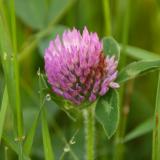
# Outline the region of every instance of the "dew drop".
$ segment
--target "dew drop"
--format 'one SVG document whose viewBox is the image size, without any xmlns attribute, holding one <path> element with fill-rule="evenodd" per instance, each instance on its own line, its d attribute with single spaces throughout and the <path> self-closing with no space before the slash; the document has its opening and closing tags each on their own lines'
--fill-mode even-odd
<svg viewBox="0 0 160 160">
<path fill-rule="evenodd" d="M 68 145 L 64 148 L 64 152 L 69 152 L 70 150 L 69 146 Z"/>
<path fill-rule="evenodd" d="M 37 72 L 37 74 L 39 77 L 41 73 L 40 72 L 40 67 Z"/>
<path fill-rule="evenodd" d="M 73 139 L 75 138 L 71 139 L 69 143 L 72 145 L 76 143 L 77 142 Z"/>
<path fill-rule="evenodd" d="M 50 101 L 51 100 L 51 96 L 52 95 L 48 94 L 46 96 L 46 101 Z"/>
</svg>

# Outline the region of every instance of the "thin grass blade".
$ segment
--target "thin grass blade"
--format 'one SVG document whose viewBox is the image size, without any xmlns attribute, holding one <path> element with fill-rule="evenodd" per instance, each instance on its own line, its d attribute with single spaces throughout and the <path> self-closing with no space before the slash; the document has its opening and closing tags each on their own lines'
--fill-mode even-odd
<svg viewBox="0 0 160 160">
<path fill-rule="evenodd" d="M 124 139 L 124 142 L 127 142 L 137 138 L 150 132 L 153 130 L 153 126 L 154 122 L 153 124 L 153 118 L 152 118 L 148 120 L 147 120 L 138 126 L 126 135 Z"/>
<path fill-rule="evenodd" d="M 44 108 L 43 108 L 41 113 L 41 117 L 42 131 L 43 143 L 45 158 L 45 160 L 54 160 L 54 154 L 52 148 L 51 138 L 49 132 L 49 130 L 47 122 L 46 114 Z M 43 94 L 44 85 L 46 88 L 44 81 L 43 75 L 40 73 L 40 69 L 38 72 L 39 80 L 39 84 L 40 100 L 40 107 L 41 109 L 44 104 L 45 102 L 45 96 Z"/>
<path fill-rule="evenodd" d="M 0 141 L 1 143 L 1 139 L 3 131 L 4 123 L 6 115 L 7 108 L 8 104 L 8 100 L 7 87 L 5 87 L 3 96 L 1 108 L 0 113 Z"/>
</svg>

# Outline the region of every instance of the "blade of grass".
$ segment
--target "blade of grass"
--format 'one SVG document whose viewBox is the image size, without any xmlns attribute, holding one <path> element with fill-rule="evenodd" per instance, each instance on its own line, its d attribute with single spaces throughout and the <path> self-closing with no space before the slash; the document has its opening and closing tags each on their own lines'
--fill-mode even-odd
<svg viewBox="0 0 160 160">
<path fill-rule="evenodd" d="M 160 118 L 160 73 L 159 71 L 158 84 L 156 98 L 156 104 L 155 108 L 154 123 L 153 133 L 152 148 L 152 160 L 159 160 L 160 158 L 160 120 L 159 122 Z"/>
<path fill-rule="evenodd" d="M 47 122 L 46 114 L 44 109 L 43 107 L 41 114 L 42 131 L 43 143 L 45 158 L 47 160 L 54 160 L 54 154 L 52 148 L 51 138 L 49 132 L 49 130 Z M 44 82 L 43 77 L 43 75 L 41 75 L 40 70 L 38 74 L 39 78 L 39 85 L 40 101 L 40 108 L 42 108 L 42 106 L 43 106 L 45 102 L 45 98 L 43 98 L 43 83 L 44 85 L 43 80 Z"/>
<path fill-rule="evenodd" d="M 103 0 L 103 10 L 105 19 L 104 20 L 105 23 L 104 28 L 105 26 L 104 30 L 105 36 L 110 36 L 111 34 L 111 26 L 110 13 L 110 9 L 109 0 Z"/>
<path fill-rule="evenodd" d="M 16 102 L 16 107 L 17 129 L 17 135 L 20 137 L 24 136 L 23 135 L 23 116 L 21 107 L 20 102 L 20 97 L 19 80 L 19 67 L 17 57 L 17 43 L 16 30 L 16 26 L 15 9 L 15 4 L 14 0 L 10 0 L 11 7 L 10 5 L 11 11 L 11 20 L 12 36 L 13 53 L 14 75 L 15 77 L 15 86 Z"/>
<path fill-rule="evenodd" d="M 35 133 L 38 123 L 41 112 L 43 106 L 42 105 L 39 111 L 35 117 L 35 119 L 29 131 L 23 147 L 25 154 L 29 156 L 30 155 L 33 142 L 35 134 Z"/>
<path fill-rule="evenodd" d="M 160 59 L 160 55 L 159 55 L 156 53 L 145 50 L 140 48 L 128 45 L 127 44 L 126 50 L 124 52 L 126 55 L 138 60 L 151 60 Z M 122 44 L 121 47 L 122 49 Z"/>
<path fill-rule="evenodd" d="M 1 139 L 3 131 L 4 123 L 7 109 L 8 103 L 8 99 L 7 88 L 5 87 L 3 96 L 1 108 L 0 115 L 0 141 L 1 143 Z"/>
<path fill-rule="evenodd" d="M 46 160 L 54 160 L 54 155 L 52 149 L 51 140 L 48 127 L 47 125 L 46 114 L 44 108 L 41 114 L 42 128 L 43 143 L 44 147 L 45 157 Z"/>
<path fill-rule="evenodd" d="M 6 145 L 4 148 L 5 156 L 5 160 L 8 160 L 8 147 Z"/>
<path fill-rule="evenodd" d="M 3 134 L 2 137 L 3 140 L 6 145 L 16 153 L 18 154 L 19 153 L 19 149 L 17 143 L 15 143 L 15 142 L 11 137 L 6 134 Z"/>
<path fill-rule="evenodd" d="M 30 153 L 33 142 L 33 138 L 35 133 L 36 127 L 36 123 L 39 123 L 37 122 L 39 117 L 37 116 L 39 116 L 41 112 L 41 108 L 36 116 L 36 117 L 31 128 L 28 133 L 26 140 L 24 144 L 24 151 L 28 156 Z M 37 96 L 26 82 L 23 80 L 21 83 L 21 85 L 27 93 L 32 99 L 35 103 L 37 105 L 39 105 L 39 101 Z M 62 132 L 60 128 L 56 122 L 56 121 L 53 120 L 53 123 L 50 125 L 52 125 L 54 130 L 59 133 L 60 138 L 61 138 L 65 145 L 70 145 L 67 141 Z M 70 147 L 70 153 L 74 160 L 78 160 L 78 158 L 72 149 Z M 71 140 L 74 136 L 75 136 L 77 132 L 72 136 Z M 45 108 L 44 105 L 43 107 Z"/>
<path fill-rule="evenodd" d="M 11 14 L 10 16 L 11 20 L 12 36 L 12 46 L 11 44 L 11 40 L 10 35 L 8 29 L 9 28 L 8 25 L 5 14 L 3 9 L 3 5 L 1 3 L 0 7 L 2 7 L 0 18 L 0 33 L 1 37 L 0 38 L 1 56 L 2 64 L 5 76 L 5 78 L 7 86 L 9 101 L 9 103 L 12 108 L 14 116 L 14 126 L 17 133 L 16 134 L 18 146 L 18 156 L 20 160 L 23 160 L 23 151 L 22 146 L 23 134 L 23 127 L 20 125 L 22 124 L 21 119 L 20 103 L 19 84 L 19 79 L 17 57 L 16 38 L 16 33 L 15 31 L 16 27 L 15 23 L 14 5 L 14 1 L 10 1 L 10 10 Z"/>
<path fill-rule="evenodd" d="M 16 25 L 15 8 L 15 4 L 14 0 L 10 0 L 10 4 L 11 20 L 11 27 L 12 39 L 13 55 L 13 65 L 14 71 L 15 85 L 15 101 L 16 117 L 17 131 L 19 151 L 20 151 L 18 155 L 19 159 L 19 160 L 23 160 L 23 150 L 22 146 L 23 134 L 23 115 L 21 105 L 20 98 L 19 79 L 19 66 L 17 58 L 17 44 L 16 29 Z"/>
<path fill-rule="evenodd" d="M 152 131 L 153 129 L 153 118 L 149 118 L 151 119 L 145 121 L 145 122 L 142 123 L 126 135 L 123 142 L 125 143 L 139 137 L 148 133 Z"/>
<path fill-rule="evenodd" d="M 35 127 L 36 125 L 35 124 L 37 120 L 36 119 L 38 118 L 37 116 L 30 130 L 28 133 L 28 135 L 25 142 L 24 147 L 24 152 L 29 155 L 30 153 L 33 141 L 33 139 L 35 132 L 36 127 Z M 25 81 L 21 81 L 23 82 L 21 84 L 24 89 L 27 93 L 32 99 L 35 103 L 37 105 L 39 105 L 39 101 L 37 96 L 30 87 Z M 69 145 L 69 144 L 65 138 L 58 125 L 54 120 L 52 124 L 54 129 L 54 130 L 59 133 L 59 135 L 64 143 L 66 144 L 64 145 Z M 78 160 L 78 158 L 72 149 L 70 147 L 70 153 L 74 160 Z M 39 114 L 40 114 L 41 110 L 40 110 L 38 114 Z M 44 84 L 44 88 L 46 84 L 42 83 Z M 45 108 L 44 105 L 43 107 Z M 36 115 L 38 116 L 40 115 Z"/>
<path fill-rule="evenodd" d="M 19 149 L 19 144 L 17 144 L 15 140 L 13 139 L 15 138 L 13 138 L 6 133 L 5 132 L 2 136 L 2 139 L 7 147 L 13 151 L 18 155 L 20 151 L 19 152 L 20 147 Z M 24 154 L 22 158 L 24 160 L 31 160 L 28 156 Z"/>
</svg>

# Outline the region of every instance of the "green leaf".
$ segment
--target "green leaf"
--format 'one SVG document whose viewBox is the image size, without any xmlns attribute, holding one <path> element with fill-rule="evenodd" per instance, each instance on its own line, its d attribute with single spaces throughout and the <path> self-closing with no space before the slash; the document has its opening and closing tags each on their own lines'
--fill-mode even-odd
<svg viewBox="0 0 160 160">
<path fill-rule="evenodd" d="M 157 54 L 143 49 L 136 47 L 131 46 L 127 46 L 125 52 L 127 55 L 138 60 L 153 60 L 160 59 L 160 56 Z"/>
<path fill-rule="evenodd" d="M 118 125 L 119 119 L 119 96 L 116 90 L 110 90 L 107 94 L 99 99 L 96 106 L 96 117 L 100 123 L 103 127 L 105 132 L 109 139 L 116 131 Z"/>
<path fill-rule="evenodd" d="M 151 61 L 142 61 L 134 62 L 130 64 L 120 71 L 119 75 L 118 76 L 117 81 L 118 83 L 122 83 L 129 80 L 134 78 L 142 74 L 143 73 L 145 73 L 152 70 L 152 71 L 160 68 L 160 60 L 153 60 Z"/>
<path fill-rule="evenodd" d="M 153 126 L 154 122 L 153 124 L 153 118 L 151 119 L 149 119 L 144 122 L 138 126 L 125 136 L 124 141 L 125 142 L 127 142 L 139 137 L 148 133 L 152 131 L 153 130 Z"/>
<path fill-rule="evenodd" d="M 76 0 L 64 0 L 58 1 L 60 0 L 55 0 L 47 2 L 46 0 L 15 0 L 15 8 L 17 16 L 27 25 L 34 29 L 36 29 L 40 30 L 48 26 L 50 22 L 52 25 L 54 24 L 60 19 L 73 3 Z"/>
<path fill-rule="evenodd" d="M 15 9 L 17 16 L 21 18 L 21 20 L 29 26 L 34 29 L 41 29 L 45 26 L 45 22 L 47 11 L 47 5 L 45 0 L 15 0 Z"/>
<path fill-rule="evenodd" d="M 48 13 L 48 22 L 52 22 L 50 23 L 55 24 L 58 20 L 62 18 L 62 17 L 65 13 L 65 12 L 69 10 L 72 5 L 73 5 L 76 0 L 53 0 L 50 5 Z"/>
<path fill-rule="evenodd" d="M 3 96 L 1 108 L 0 113 L 0 141 L 1 143 L 1 139 L 3 131 L 4 123 L 7 109 L 8 103 L 8 99 L 7 88 L 6 86 L 4 92 Z"/>
<path fill-rule="evenodd" d="M 115 42 L 114 38 L 110 37 L 106 37 L 104 38 L 103 39 L 103 49 L 105 50 L 103 50 L 105 54 L 105 55 L 114 56 L 115 56 L 118 61 L 120 57 L 120 47 L 116 41 Z"/>
<path fill-rule="evenodd" d="M 57 34 L 59 34 L 61 36 L 65 29 L 66 31 L 67 27 L 62 25 L 56 25 L 55 27 L 54 25 L 52 32 L 51 30 L 51 34 L 47 36 L 40 41 L 38 45 L 39 50 L 41 55 L 44 56 L 44 52 L 47 47 L 49 46 L 49 42 L 54 39 L 55 39 Z"/>
</svg>

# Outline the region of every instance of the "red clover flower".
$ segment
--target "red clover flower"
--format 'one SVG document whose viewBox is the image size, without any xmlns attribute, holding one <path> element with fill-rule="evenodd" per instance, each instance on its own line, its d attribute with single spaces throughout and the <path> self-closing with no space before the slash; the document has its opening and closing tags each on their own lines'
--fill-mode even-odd
<svg viewBox="0 0 160 160">
<path fill-rule="evenodd" d="M 89 33 L 86 27 L 85 27 L 82 34 L 76 29 L 64 31 L 64 32 L 61 38 L 58 34 L 55 40 L 51 40 L 49 46 L 45 51 L 45 69 L 49 84 L 51 85 L 53 92 L 62 97 L 78 105 L 87 100 L 91 102 L 95 101 L 98 96 L 102 96 L 108 92 L 109 88 L 117 88 L 120 86 L 115 81 L 118 72 L 117 69 L 118 62 L 114 56 L 110 57 L 103 54 L 103 45 L 96 33 Z"/>
</svg>

